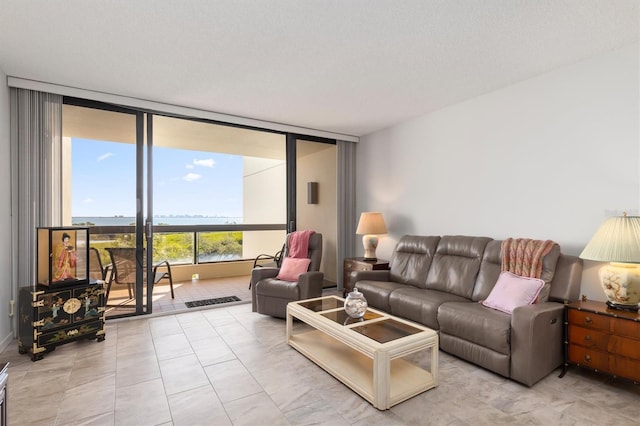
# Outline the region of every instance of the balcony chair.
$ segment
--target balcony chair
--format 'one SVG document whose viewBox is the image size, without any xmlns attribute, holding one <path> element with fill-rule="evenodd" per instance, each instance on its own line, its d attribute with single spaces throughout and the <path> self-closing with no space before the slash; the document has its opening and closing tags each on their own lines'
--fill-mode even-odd
<svg viewBox="0 0 640 426">
<path fill-rule="evenodd" d="M 319 272 L 322 256 L 322 234 L 315 233 L 310 236 L 307 257 L 310 261 L 307 271 L 301 274 L 296 281 L 288 281 L 277 278 L 282 267 L 257 267 L 252 270 L 251 279 L 252 301 L 252 311 L 280 318 L 286 318 L 286 307 L 289 302 L 322 296 L 324 274 Z M 282 266 L 287 261 L 289 234 L 286 239 Z"/>
<path fill-rule="evenodd" d="M 111 268 L 111 264 L 103 265 L 100 255 L 99 250 L 94 247 L 89 247 L 89 279 L 92 281 L 102 280 L 106 282 L 107 280 L 107 276 Z"/>
<path fill-rule="evenodd" d="M 286 245 L 286 241 L 280 250 L 273 255 L 267 254 L 261 254 L 256 257 L 252 266 L 252 270 L 259 267 L 275 267 L 280 268 L 282 260 L 285 251 Z M 250 279 L 249 288 L 250 289 L 252 288 L 252 284 Z"/>
<path fill-rule="evenodd" d="M 106 301 L 108 299 L 112 284 L 127 285 L 129 292 L 129 297 L 132 298 L 135 294 L 136 266 L 136 249 L 132 247 L 114 247 L 110 248 L 106 248 L 110 256 L 111 260 L 112 273 L 110 278 L 107 282 Z M 164 279 L 168 279 L 171 293 L 171 299 L 175 298 L 170 264 L 166 260 L 154 264 L 152 272 L 153 273 L 152 292 L 158 282 Z M 143 261 L 146 265 L 146 249 Z M 144 271 L 142 275 L 146 278 Z"/>
</svg>

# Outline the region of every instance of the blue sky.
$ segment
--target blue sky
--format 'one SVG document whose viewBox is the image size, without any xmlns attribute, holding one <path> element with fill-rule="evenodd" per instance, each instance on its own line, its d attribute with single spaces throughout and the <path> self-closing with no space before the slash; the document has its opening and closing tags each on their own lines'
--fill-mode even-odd
<svg viewBox="0 0 640 426">
<path fill-rule="evenodd" d="M 242 157 L 233 155 L 156 147 L 154 151 L 154 211 L 156 215 L 196 215 L 238 217 L 242 217 Z M 72 216 L 135 216 L 135 145 L 73 138 L 72 143 Z"/>
</svg>

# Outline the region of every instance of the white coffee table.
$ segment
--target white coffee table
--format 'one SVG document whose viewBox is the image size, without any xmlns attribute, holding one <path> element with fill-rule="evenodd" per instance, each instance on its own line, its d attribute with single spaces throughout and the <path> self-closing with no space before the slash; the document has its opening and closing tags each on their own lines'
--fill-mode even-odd
<svg viewBox="0 0 640 426">
<path fill-rule="evenodd" d="M 287 309 L 286 328 L 287 343 L 353 390 L 377 408 L 383 410 L 436 386 L 438 370 L 438 334 L 433 330 L 374 309 L 368 309 L 363 321 L 353 320 L 344 311 L 344 300 L 336 295 L 288 303 Z M 417 365 L 406 357 L 417 352 L 429 350 L 430 355 L 427 369 Z M 296 318 L 311 326 L 294 333 L 292 318 Z"/>
</svg>

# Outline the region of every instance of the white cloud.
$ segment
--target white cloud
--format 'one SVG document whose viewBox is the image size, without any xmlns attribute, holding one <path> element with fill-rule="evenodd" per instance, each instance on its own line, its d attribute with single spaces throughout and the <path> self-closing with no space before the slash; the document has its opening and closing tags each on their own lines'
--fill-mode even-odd
<svg viewBox="0 0 640 426">
<path fill-rule="evenodd" d="M 184 166 L 188 169 L 193 169 L 196 167 L 192 164 L 187 164 Z"/>
<path fill-rule="evenodd" d="M 109 152 L 99 156 L 97 159 L 98 162 L 100 162 L 115 155 L 115 154 Z"/>
<path fill-rule="evenodd" d="M 211 159 L 206 159 L 202 160 L 194 159 L 193 162 L 194 165 L 206 167 L 211 168 L 213 168 L 215 164 L 215 162 L 214 160 L 210 158 Z"/>
<path fill-rule="evenodd" d="M 202 178 L 202 176 L 198 174 L 194 173 L 189 173 L 182 177 L 182 179 L 185 181 L 189 182 L 198 180 Z"/>
<path fill-rule="evenodd" d="M 95 200 L 91 198 L 87 198 L 83 200 L 83 203 L 86 204 L 92 204 L 94 201 Z"/>
</svg>

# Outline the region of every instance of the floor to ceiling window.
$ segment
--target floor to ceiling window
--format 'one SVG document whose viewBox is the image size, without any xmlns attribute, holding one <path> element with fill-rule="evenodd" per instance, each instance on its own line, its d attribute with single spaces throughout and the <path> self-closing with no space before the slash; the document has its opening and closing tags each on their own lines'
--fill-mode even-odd
<svg viewBox="0 0 640 426">
<path fill-rule="evenodd" d="M 152 246 L 152 261 L 168 260 L 172 265 L 174 281 L 189 280 L 195 273 L 201 276 L 240 260 L 249 260 L 262 253 L 272 253 L 281 246 L 286 231 L 296 229 L 295 213 L 291 221 L 291 211 L 298 211 L 298 229 L 315 229 L 324 234 L 327 242 L 335 241 L 335 145 L 301 140 L 297 144 L 297 154 L 288 163 L 287 134 L 129 110 L 113 106 L 69 98 L 63 107 L 63 224 L 91 226 L 91 246 L 96 248 L 104 264 L 111 263 L 107 247 Z M 140 283 L 141 294 L 131 300 L 127 293 L 121 300 L 111 296 L 107 304 L 119 314 L 152 312 L 153 301 Z M 322 207 L 307 205 L 305 192 L 309 180 L 321 181 Z M 335 269 L 335 249 L 324 261 L 329 272 Z M 142 239 L 150 229 L 152 240 Z M 297 186 L 293 199 L 289 191 Z M 336 271 L 328 274 L 330 282 Z M 293 172 L 294 179 L 287 178 Z"/>
<path fill-rule="evenodd" d="M 153 196 L 156 231 L 161 230 L 164 225 L 280 225 L 280 230 L 248 230 L 229 232 L 203 232 L 192 234 L 198 241 L 191 240 L 191 250 L 182 252 L 178 257 L 194 263 L 252 258 L 282 243 L 286 221 L 286 175 L 285 138 L 282 134 L 246 129 L 191 120 L 154 115 L 153 120 Z"/>
</svg>

